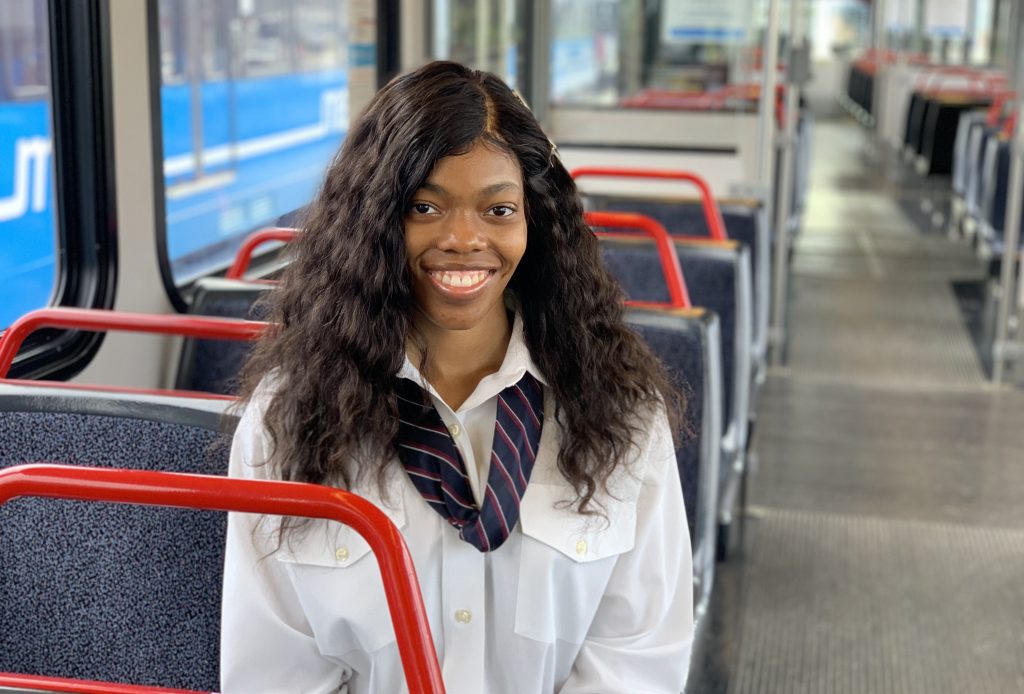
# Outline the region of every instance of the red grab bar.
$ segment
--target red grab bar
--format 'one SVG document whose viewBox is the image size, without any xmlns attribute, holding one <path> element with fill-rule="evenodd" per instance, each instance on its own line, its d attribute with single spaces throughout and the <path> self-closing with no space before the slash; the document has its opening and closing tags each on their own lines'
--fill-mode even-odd
<svg viewBox="0 0 1024 694">
<path fill-rule="evenodd" d="M 247 237 L 236 255 L 233 263 L 224 276 L 228 279 L 242 279 L 251 262 L 254 251 L 259 246 L 271 241 L 279 241 L 288 242 L 293 240 L 301 233 L 298 229 L 282 228 L 268 228 L 254 232 Z"/>
<path fill-rule="evenodd" d="M 645 232 L 655 240 L 660 261 L 668 288 L 671 308 L 691 308 L 691 302 L 678 258 L 668 232 L 654 219 L 640 214 L 616 212 L 588 212 L 584 214 L 584 221 L 591 227 L 622 228 L 638 229 Z M 645 306 L 664 306 L 656 302 L 646 302 L 626 301 L 627 305 L 640 307 Z M 598 236 L 605 236 L 604 232 L 594 232 Z"/>
<path fill-rule="evenodd" d="M 49 308 L 32 311 L 22 316 L 0 335 L 0 378 L 5 378 L 22 343 L 32 333 L 45 327 L 98 331 L 115 330 L 133 332 L 179 335 L 191 337 L 213 339 L 254 340 L 260 336 L 268 324 L 261 322 L 235 319 L 170 315 L 157 315 L 74 308 Z"/>
<path fill-rule="evenodd" d="M 400 532 L 382 511 L 364 498 L 346 491 L 322 485 L 290 482 L 240 479 L 192 474 L 50 465 L 22 465 L 0 471 L 0 505 L 17 497 L 29 496 L 112 502 L 207 510 L 254 513 L 326 519 L 349 525 L 367 541 L 378 562 L 410 694 L 444 694 L 444 686 L 413 562 Z M 2 673 L 0 677 L 0 686 L 18 686 L 39 689 L 54 685 L 54 679 Z M 171 690 L 148 687 L 131 690 L 115 689 L 107 684 L 106 689 L 64 689 L 73 692 L 167 692 Z"/>
<path fill-rule="evenodd" d="M 722 215 L 708 184 L 703 178 L 693 172 L 642 169 L 594 167 L 581 167 L 573 170 L 570 175 L 577 180 L 585 176 L 602 177 L 634 178 L 688 181 L 699 188 L 705 218 L 709 229 L 710 237 L 719 240 L 728 240 Z"/>
</svg>

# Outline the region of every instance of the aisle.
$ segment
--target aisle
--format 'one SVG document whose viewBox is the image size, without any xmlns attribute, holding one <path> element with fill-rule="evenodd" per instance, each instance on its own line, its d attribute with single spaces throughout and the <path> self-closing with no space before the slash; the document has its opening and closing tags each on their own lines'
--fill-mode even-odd
<svg viewBox="0 0 1024 694">
<path fill-rule="evenodd" d="M 822 123 L 817 129 L 808 210 L 794 258 L 791 300 L 791 343 L 788 366 L 771 374 L 762 399 L 755 444 L 760 463 L 752 480 L 744 549 L 737 561 L 722 567 L 712 622 L 717 649 L 691 691 L 731 693 L 915 694 L 1024 692 L 1024 456 L 1023 394 L 989 388 L 960 314 L 951 283 L 978 278 L 979 268 L 968 250 L 937 233 L 920 231 L 901 210 L 901 202 L 916 204 L 915 191 L 888 183 L 879 168 L 863 156 L 863 133 L 854 123 Z"/>
</svg>

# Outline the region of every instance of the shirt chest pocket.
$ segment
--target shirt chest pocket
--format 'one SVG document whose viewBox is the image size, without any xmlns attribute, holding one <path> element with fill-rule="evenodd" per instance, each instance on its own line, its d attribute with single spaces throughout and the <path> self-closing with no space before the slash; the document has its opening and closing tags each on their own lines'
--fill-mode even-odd
<svg viewBox="0 0 1024 694">
<path fill-rule="evenodd" d="M 602 598 L 614 567 L 622 554 L 632 549 L 635 542 L 636 520 L 635 499 L 621 501 L 612 499 L 603 501 L 607 518 L 581 516 L 563 503 L 568 489 L 562 485 L 535 484 L 531 482 L 520 509 L 520 522 L 523 535 L 515 620 L 516 634 L 547 643 L 559 640 L 575 643 L 583 642 Z"/>
<path fill-rule="evenodd" d="M 396 639 L 377 561 L 367 542 L 352 528 L 338 524 L 318 522 L 289 546 L 285 544 L 273 557 L 284 564 L 290 575 L 297 595 L 320 650 L 326 656 L 341 656 L 354 651 L 370 653 L 395 644 Z M 404 508 L 397 511 L 384 508 L 386 513 L 399 529 L 405 526 Z"/>
</svg>

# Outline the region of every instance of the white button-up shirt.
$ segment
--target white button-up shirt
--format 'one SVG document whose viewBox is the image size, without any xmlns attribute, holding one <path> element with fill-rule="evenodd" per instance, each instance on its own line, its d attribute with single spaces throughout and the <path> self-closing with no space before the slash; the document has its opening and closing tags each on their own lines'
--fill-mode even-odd
<svg viewBox="0 0 1024 694">
<path fill-rule="evenodd" d="M 401 530 L 415 564 L 448 694 L 679 694 L 685 681 L 693 636 L 691 547 L 671 435 L 664 414 L 649 421 L 630 459 L 610 480 L 611 495 L 598 495 L 606 518 L 582 516 L 559 502 L 575 500 L 575 491 L 556 468 L 561 434 L 546 390 L 544 424 L 538 455 L 520 510 L 520 521 L 502 547 L 484 554 L 459 538 L 458 532 L 423 500 L 396 459 L 383 491 L 368 474 L 366 484 L 351 489 L 379 506 Z M 319 520 L 277 550 L 275 526 L 251 514 L 229 514 L 221 640 L 221 679 L 224 693 L 297 692 L 341 692 L 349 694 L 391 694 L 408 691 L 377 565 L 365 541 L 347 526 Z M 448 407 L 432 388 L 427 388 L 461 453 L 477 500 L 486 484 L 498 393 L 529 372 L 544 382 L 529 355 L 518 318 L 500 371 L 485 377 L 457 412 Z M 264 391 L 253 399 L 236 428 L 229 473 L 237 477 L 266 478 L 270 443 L 261 421 L 268 396 Z M 423 381 L 408 360 L 400 375 Z"/>
</svg>

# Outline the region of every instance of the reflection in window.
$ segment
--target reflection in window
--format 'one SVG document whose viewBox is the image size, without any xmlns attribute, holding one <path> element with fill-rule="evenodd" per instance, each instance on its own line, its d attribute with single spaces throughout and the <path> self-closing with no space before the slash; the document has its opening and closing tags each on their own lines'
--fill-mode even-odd
<svg viewBox="0 0 1024 694">
<path fill-rule="evenodd" d="M 54 210 L 52 151 L 52 123 L 50 93 L 50 49 L 48 41 L 49 20 L 46 0 L 0 0 L 0 331 L 23 313 L 49 305 L 56 283 L 56 218 Z"/>
<path fill-rule="evenodd" d="M 162 75 L 161 99 L 166 213 L 166 252 L 177 284 L 226 266 L 247 233 L 262 226 L 292 222 L 291 213 L 309 203 L 329 161 L 339 146 L 348 126 L 347 30 L 345 1 L 334 0 L 160 0 Z"/>
</svg>

